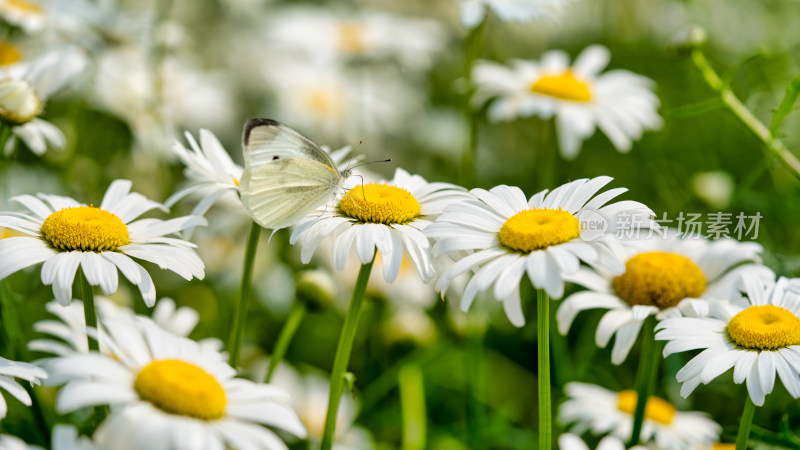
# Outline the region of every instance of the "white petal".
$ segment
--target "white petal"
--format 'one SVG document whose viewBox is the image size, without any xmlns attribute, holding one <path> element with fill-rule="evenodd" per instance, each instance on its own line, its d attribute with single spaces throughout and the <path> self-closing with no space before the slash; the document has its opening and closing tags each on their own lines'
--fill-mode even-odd
<svg viewBox="0 0 800 450">
<path fill-rule="evenodd" d="M 53 256 L 57 253 L 38 239 L 25 237 L 11 237 L 0 240 L 0 280 L 15 272 L 44 261 Z"/>
</svg>

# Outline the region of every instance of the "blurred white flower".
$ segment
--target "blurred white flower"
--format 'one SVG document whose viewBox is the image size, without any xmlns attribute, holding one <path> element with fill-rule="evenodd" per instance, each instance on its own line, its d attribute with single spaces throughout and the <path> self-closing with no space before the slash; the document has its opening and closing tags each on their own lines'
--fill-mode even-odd
<svg viewBox="0 0 800 450">
<path fill-rule="evenodd" d="M 0 17 L 9 24 L 20 27 L 25 32 L 31 34 L 37 33 L 43 29 L 45 25 L 47 16 L 45 8 L 38 2 L 31 0 L 0 0 Z"/>
<path fill-rule="evenodd" d="M 536 19 L 555 18 L 562 10 L 570 0 L 459 0 L 460 18 L 463 25 L 468 28 L 473 28 L 479 25 L 484 19 L 489 9 L 503 22 L 523 22 Z"/>
<path fill-rule="evenodd" d="M 77 428 L 73 425 L 57 424 L 52 429 L 52 450 L 101 450 L 102 448 L 90 438 L 86 436 L 79 435 Z"/>
<path fill-rule="evenodd" d="M 233 126 L 234 108 L 230 84 L 226 76 L 221 73 L 203 71 L 188 62 L 172 57 L 167 57 L 156 67 L 152 67 L 152 57 L 142 48 L 129 46 L 102 54 L 99 58 L 95 86 L 97 99 L 103 107 L 127 121 L 134 134 L 137 149 L 151 155 L 166 159 L 172 159 L 171 146 L 179 137 L 178 129 L 214 128 L 225 129 Z"/>
<path fill-rule="evenodd" d="M 617 70 L 601 73 L 610 60 L 609 50 L 598 44 L 585 49 L 570 66 L 568 54 L 559 50 L 552 50 L 545 53 L 539 61 L 512 60 L 511 67 L 488 61 L 478 61 L 472 70 L 476 88 L 474 100 L 478 105 L 493 99 L 487 112 L 491 121 L 508 121 L 523 117 L 537 116 L 546 119 L 555 117 L 561 155 L 567 159 L 576 158 L 583 141 L 593 135 L 597 127 L 608 137 L 617 150 L 624 153 L 631 149 L 632 141 L 640 139 L 644 131 L 661 128 L 662 120 L 656 111 L 660 103 L 658 98 L 652 91 L 653 84 L 650 79 L 624 70 Z"/>
<path fill-rule="evenodd" d="M 35 365 L 24 362 L 19 362 L 13 361 L 0 357 L 0 387 L 5 391 L 27 406 L 31 405 L 32 401 L 26 389 L 15 380 L 15 377 L 34 384 L 38 384 L 43 380 L 48 378 L 48 373 Z M 0 395 L 0 419 L 6 418 L 7 410 L 7 404 L 4 397 Z"/>
<path fill-rule="evenodd" d="M 85 353 L 89 351 L 87 340 L 85 318 L 82 301 L 75 299 L 66 306 L 54 301 L 49 302 L 45 306 L 48 312 L 56 316 L 59 320 L 44 319 L 34 323 L 34 330 L 50 336 L 48 338 L 31 340 L 28 344 L 28 349 L 61 356 L 73 353 Z M 199 314 L 193 309 L 185 306 L 177 308 L 175 302 L 170 298 L 165 297 L 158 300 L 152 314 L 152 320 L 162 328 L 178 336 L 188 336 L 195 327 L 199 320 Z M 100 323 L 106 319 L 122 320 L 127 319 L 133 321 L 136 315 L 130 308 L 118 305 L 106 297 L 96 296 L 95 300 L 97 313 Z M 103 345 L 104 341 L 100 339 L 101 353 L 109 354 L 109 349 Z M 109 334 L 101 326 L 99 334 Z M 209 342 L 214 348 L 218 348 L 218 344 Z"/>
<path fill-rule="evenodd" d="M 444 30 L 441 24 L 433 20 L 403 17 L 385 12 L 363 11 L 340 13 L 327 10 L 297 9 L 275 15 L 267 29 L 265 43 L 285 58 L 300 58 L 304 60 L 318 58 L 331 59 L 335 62 L 345 62 L 349 60 L 394 61 L 409 69 L 426 69 L 433 65 L 435 55 L 443 49 L 446 43 Z"/>
<path fill-rule="evenodd" d="M 270 384 L 287 391 L 291 399 L 291 406 L 307 429 L 310 449 L 318 447 L 323 435 L 329 397 L 329 381 L 326 377 L 319 373 L 311 371 L 301 374 L 286 364 L 280 364 L 274 373 Z M 354 421 L 358 411 L 358 403 L 349 395 L 343 393 L 340 401 L 337 417 L 333 449 L 338 450 L 369 450 L 375 447 L 371 434 L 365 428 L 355 425 Z"/>
<path fill-rule="evenodd" d="M 63 134 L 57 127 L 37 117 L 41 113 L 48 98 L 86 69 L 88 60 L 84 52 L 75 48 L 66 48 L 61 50 L 49 52 L 29 62 L 23 62 L 0 68 L 0 117 L 12 130 L 11 138 L 7 140 L 3 151 L 9 155 L 15 147 L 17 138 L 23 140 L 30 150 L 40 156 L 50 147 L 61 149 L 67 144 Z"/>
<path fill-rule="evenodd" d="M 283 122 L 292 124 L 293 128 L 315 130 L 315 136 L 321 136 L 318 140 L 341 143 L 356 142 L 368 136 L 389 134 L 402 129 L 414 112 L 421 109 L 423 98 L 420 91 L 412 88 L 395 70 L 375 69 L 349 70 L 327 61 L 292 63 L 285 61 L 268 62 L 265 58 L 264 73 L 275 97 L 273 116 L 282 118 Z"/>
<path fill-rule="evenodd" d="M 566 424 L 573 424 L 569 431 L 579 435 L 589 431 L 595 434 L 609 434 L 622 439 L 629 439 L 632 433 L 633 417 L 637 399 L 637 392 L 630 390 L 615 392 L 593 384 L 572 382 L 565 385 L 564 391 L 568 398 L 559 408 L 559 420 Z M 672 405 L 659 397 L 651 396 L 647 401 L 644 421 L 641 433 L 641 441 L 646 443 L 652 439 L 660 450 L 683 450 L 717 441 L 722 428 L 704 413 L 689 411 L 679 411 Z"/>
<path fill-rule="evenodd" d="M 708 206 L 722 210 L 726 208 L 732 200 L 735 189 L 735 182 L 733 176 L 725 171 L 719 170 L 717 171 L 699 172 L 694 174 L 691 179 L 691 185 L 695 195 L 707 204 Z"/>
<path fill-rule="evenodd" d="M 590 448 L 581 438 L 574 434 L 570 433 L 564 433 L 558 437 L 559 450 L 590 450 Z M 619 438 L 615 436 L 606 436 L 597 445 L 596 450 L 624 450 L 627 448 L 624 442 Z M 648 450 L 645 446 L 638 445 L 630 448 L 630 450 Z"/>
<path fill-rule="evenodd" d="M 6 434 L 0 434 L 0 449 L 5 450 L 41 450 L 41 447 L 30 445 L 25 442 L 21 439 L 15 436 Z"/>
</svg>

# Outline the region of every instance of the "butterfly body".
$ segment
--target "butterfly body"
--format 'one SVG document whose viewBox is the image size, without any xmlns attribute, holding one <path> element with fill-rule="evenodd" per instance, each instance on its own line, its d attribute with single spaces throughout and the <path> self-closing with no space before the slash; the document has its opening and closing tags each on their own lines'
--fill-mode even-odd
<svg viewBox="0 0 800 450">
<path fill-rule="evenodd" d="M 264 228 L 279 229 L 292 225 L 333 197 L 343 185 L 350 172 L 349 168 L 340 172 L 327 153 L 313 141 L 287 126 L 270 119 L 250 119 L 245 125 L 243 135 L 243 146 L 245 169 L 239 187 L 242 203 L 256 222 Z"/>
</svg>

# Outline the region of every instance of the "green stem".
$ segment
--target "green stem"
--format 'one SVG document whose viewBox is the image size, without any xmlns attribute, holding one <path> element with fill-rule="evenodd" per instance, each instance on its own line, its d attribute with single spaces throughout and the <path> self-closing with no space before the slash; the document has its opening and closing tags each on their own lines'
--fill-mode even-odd
<svg viewBox="0 0 800 450">
<path fill-rule="evenodd" d="M 401 368 L 398 381 L 399 387 L 399 392 L 402 414 L 402 449 L 407 450 L 426 449 L 426 411 L 423 375 L 420 369 L 416 365 L 410 364 Z"/>
<path fill-rule="evenodd" d="M 94 328 L 97 332 L 99 338 L 99 328 L 94 299 L 93 289 L 83 273 L 82 269 L 78 269 L 78 275 L 79 280 L 87 334 L 87 343 L 89 351 L 94 351 L 99 352 L 99 343 L 97 339 L 90 337 L 88 331 L 90 327 Z M 99 425 L 108 415 L 110 409 L 105 405 L 103 406 L 97 406 L 93 409 L 95 414 L 94 419 L 95 425 Z"/>
<path fill-rule="evenodd" d="M 746 400 L 742 416 L 740 423 L 736 441 L 736 450 L 743 450 L 747 449 L 750 432 L 756 407 L 748 393 Z"/>
<path fill-rule="evenodd" d="M 651 394 L 654 386 L 657 373 L 657 369 L 660 361 L 660 347 L 654 338 L 655 316 L 649 316 L 642 325 L 642 345 L 640 356 L 636 382 L 637 403 L 634 412 L 633 425 L 630 443 L 630 447 L 637 445 L 640 441 L 641 432 L 645 416 L 647 401 Z"/>
<path fill-rule="evenodd" d="M 467 376 L 468 395 L 466 399 L 467 425 L 468 437 L 472 449 L 482 449 L 486 447 L 486 441 L 484 437 L 486 422 L 486 408 L 482 402 L 485 398 L 486 383 L 484 357 L 485 359 L 484 342 L 486 331 L 486 316 L 479 304 L 469 314 L 467 320 L 468 325 L 467 332 L 467 346 L 464 361 L 464 369 Z"/>
<path fill-rule="evenodd" d="M 25 351 L 24 336 L 20 325 L 20 321 L 15 298 L 3 279 L 0 283 L 0 316 L 9 347 L 7 356 L 13 360 L 19 359 L 19 352 Z"/>
<path fill-rule="evenodd" d="M 307 311 L 307 307 L 304 302 L 298 300 L 295 302 L 277 339 L 273 353 L 271 357 L 266 377 L 264 382 L 269 383 L 274 372 L 279 364 L 283 359 L 290 344 L 295 334 Z"/>
<path fill-rule="evenodd" d="M 767 149 L 773 153 L 790 169 L 794 172 L 796 176 L 800 176 L 800 161 L 783 143 L 780 139 L 774 138 L 768 127 L 756 118 L 752 113 L 736 96 L 730 88 L 719 76 L 700 49 L 694 49 L 691 54 L 692 61 L 701 72 L 707 84 L 720 95 L 723 102 L 732 113 L 760 140 Z"/>
<path fill-rule="evenodd" d="M 538 313 L 537 317 L 538 325 L 538 338 L 537 342 L 538 346 L 538 383 L 539 405 L 539 450 L 548 450 L 552 448 L 552 414 L 551 401 L 549 339 L 549 306 L 550 299 L 547 293 L 543 289 L 539 289 L 537 293 Z"/>
<path fill-rule="evenodd" d="M 362 265 L 356 282 L 341 334 L 338 343 L 330 380 L 329 400 L 321 446 L 322 450 L 332 450 L 338 407 L 343 392 L 345 372 L 347 368 L 355 336 L 359 318 L 363 304 L 364 296 L 369 278 L 375 259 L 374 254 L 372 260 L 367 264 Z"/>
<path fill-rule="evenodd" d="M 87 333 L 87 342 L 89 351 L 99 351 L 99 342 L 94 338 L 90 337 L 88 331 L 90 327 L 95 328 L 95 330 L 99 330 L 97 317 L 95 307 L 93 288 L 88 282 L 81 268 L 78 272 L 79 281 L 81 290 L 81 297 L 83 302 L 85 322 Z"/>
<path fill-rule="evenodd" d="M 234 318 L 228 342 L 229 360 L 229 364 L 236 369 L 238 362 L 239 353 L 244 333 L 244 329 L 247 316 L 249 295 L 252 282 L 253 267 L 260 234 L 261 228 L 256 222 L 252 222 L 246 248 L 239 300 L 235 307 Z"/>
<path fill-rule="evenodd" d="M 477 146 L 477 115 L 472 111 L 471 100 L 474 89 L 472 82 L 472 68 L 474 60 L 479 58 L 482 51 L 482 37 L 486 21 L 486 16 L 480 24 L 469 31 L 465 44 L 464 78 L 465 82 L 465 89 L 463 101 L 463 108 L 464 116 L 468 125 L 468 140 L 466 148 L 462 156 L 462 161 L 460 173 L 460 183 L 465 186 L 472 186 L 475 182 L 475 168 L 474 163 Z"/>
</svg>

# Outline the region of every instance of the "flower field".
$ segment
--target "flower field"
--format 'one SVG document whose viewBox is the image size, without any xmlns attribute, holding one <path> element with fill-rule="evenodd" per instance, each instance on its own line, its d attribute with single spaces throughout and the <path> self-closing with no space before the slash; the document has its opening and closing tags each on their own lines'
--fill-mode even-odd
<svg viewBox="0 0 800 450">
<path fill-rule="evenodd" d="M 800 88 L 800 38 L 791 32 L 800 12 L 792 1 L 590 0 L 285 1 L 275 0 L 0 0 L 0 211 L 0 449 L 435 449 L 689 450 L 800 449 L 800 171 L 800 118 L 795 110 Z"/>
</svg>

